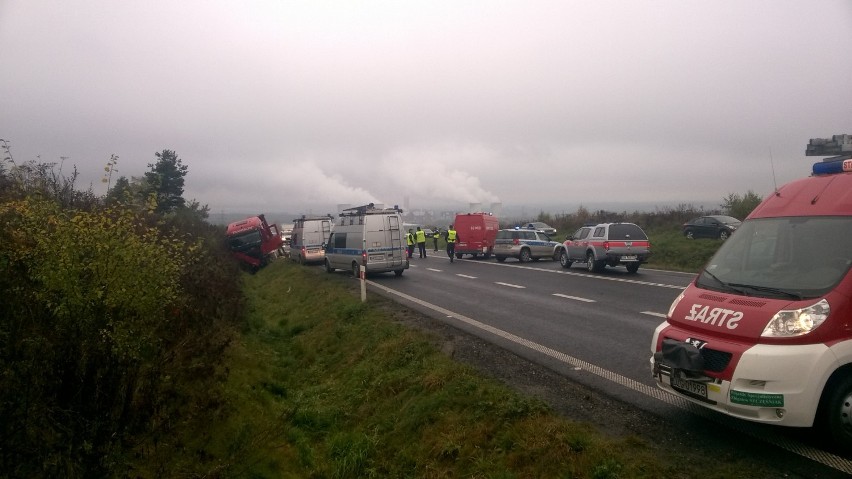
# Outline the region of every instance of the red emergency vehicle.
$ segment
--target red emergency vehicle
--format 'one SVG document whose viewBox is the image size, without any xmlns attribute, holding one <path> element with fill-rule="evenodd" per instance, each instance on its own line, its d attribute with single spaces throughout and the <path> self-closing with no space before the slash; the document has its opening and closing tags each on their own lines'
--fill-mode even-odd
<svg viewBox="0 0 852 479">
<path fill-rule="evenodd" d="M 852 273 L 852 135 L 835 135 L 845 154 L 813 164 L 811 176 L 785 185 L 768 196 L 719 249 L 695 279 L 672 303 L 665 321 L 655 331 L 651 345 L 653 374 L 659 387 L 698 404 L 746 420 L 795 427 L 819 426 L 838 446 L 852 450 Z"/>
<path fill-rule="evenodd" d="M 264 266 L 272 259 L 283 253 L 283 239 L 276 224 L 268 224 L 263 214 L 228 224 L 226 232 L 227 243 L 232 255 L 253 272 Z"/>
<path fill-rule="evenodd" d="M 499 225 L 498 219 L 490 213 L 480 212 L 475 213 L 461 213 L 456 215 L 453 225 L 458 235 L 458 242 L 455 248 L 455 254 L 456 258 L 462 258 L 463 254 L 468 254 L 475 258 L 482 254 L 485 259 L 491 258 Z"/>
</svg>

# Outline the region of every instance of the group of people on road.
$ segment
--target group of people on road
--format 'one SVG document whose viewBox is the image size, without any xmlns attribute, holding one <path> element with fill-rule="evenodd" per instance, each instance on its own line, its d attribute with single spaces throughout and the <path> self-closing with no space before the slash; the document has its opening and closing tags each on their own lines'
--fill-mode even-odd
<svg viewBox="0 0 852 479">
<path fill-rule="evenodd" d="M 412 258 L 415 244 L 417 245 L 420 258 L 426 258 L 426 236 L 424 231 L 418 226 L 415 233 L 411 228 L 406 235 L 406 240 L 408 251 L 408 258 Z"/>
<path fill-rule="evenodd" d="M 416 244 L 418 249 L 420 258 L 426 258 L 426 233 L 418 226 L 415 231 L 410 228 L 406 236 L 407 254 L 409 259 L 413 257 L 414 248 Z M 445 234 L 445 238 L 447 243 L 447 253 L 452 263 L 454 261 L 455 251 L 455 245 L 458 240 L 458 233 L 454 230 L 453 225 L 449 225 L 449 227 Z M 441 232 L 437 229 L 432 235 L 434 247 L 434 251 L 438 252 L 438 241 L 441 236 Z"/>
</svg>

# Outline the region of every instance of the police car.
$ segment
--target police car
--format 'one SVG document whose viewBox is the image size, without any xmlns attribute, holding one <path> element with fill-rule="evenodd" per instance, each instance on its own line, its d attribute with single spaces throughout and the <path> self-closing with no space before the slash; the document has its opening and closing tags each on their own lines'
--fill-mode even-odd
<svg viewBox="0 0 852 479">
<path fill-rule="evenodd" d="M 544 232 L 516 228 L 518 229 L 504 229 L 497 232 L 493 251 L 497 261 L 502 262 L 508 257 L 516 258 L 521 262 L 537 261 L 542 258 L 558 259 L 562 248 L 562 244 L 552 240 Z"/>
</svg>

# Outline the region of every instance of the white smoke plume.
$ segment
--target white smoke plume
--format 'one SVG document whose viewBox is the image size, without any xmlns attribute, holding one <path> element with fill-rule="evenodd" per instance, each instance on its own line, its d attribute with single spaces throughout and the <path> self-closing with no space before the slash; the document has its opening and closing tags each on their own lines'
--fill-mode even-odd
<svg viewBox="0 0 852 479">
<path fill-rule="evenodd" d="M 490 168 L 493 153 L 483 148 L 468 146 L 446 146 L 427 148 L 406 148 L 395 151 L 384 160 L 385 169 L 395 168 L 406 173 L 396 179 L 398 184 L 407 188 L 406 193 L 419 198 L 422 202 L 424 198 L 435 201 L 461 203 L 483 203 L 487 204 L 499 202 L 499 197 L 482 186 L 479 178 L 472 172 L 485 171 Z"/>
</svg>

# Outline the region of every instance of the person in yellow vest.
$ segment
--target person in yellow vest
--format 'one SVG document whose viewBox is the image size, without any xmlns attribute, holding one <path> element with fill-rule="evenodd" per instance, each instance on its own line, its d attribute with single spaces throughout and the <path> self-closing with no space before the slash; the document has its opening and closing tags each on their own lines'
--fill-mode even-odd
<svg viewBox="0 0 852 479">
<path fill-rule="evenodd" d="M 447 253 L 451 262 L 454 262 L 455 250 L 455 245 L 458 239 L 458 235 L 452 224 L 450 224 L 446 234 L 447 244 Z"/>
<path fill-rule="evenodd" d="M 436 229 L 433 234 L 433 236 L 434 252 L 438 252 L 438 241 L 441 235 L 440 230 L 436 228 Z"/>
<path fill-rule="evenodd" d="M 406 235 L 407 250 L 408 258 L 412 258 L 414 246 L 414 236 L 412 230 L 413 229 L 409 229 L 407 234 Z"/>
<path fill-rule="evenodd" d="M 426 258 L 426 239 L 425 232 L 418 225 L 415 235 L 420 257 L 421 258 Z"/>
</svg>

